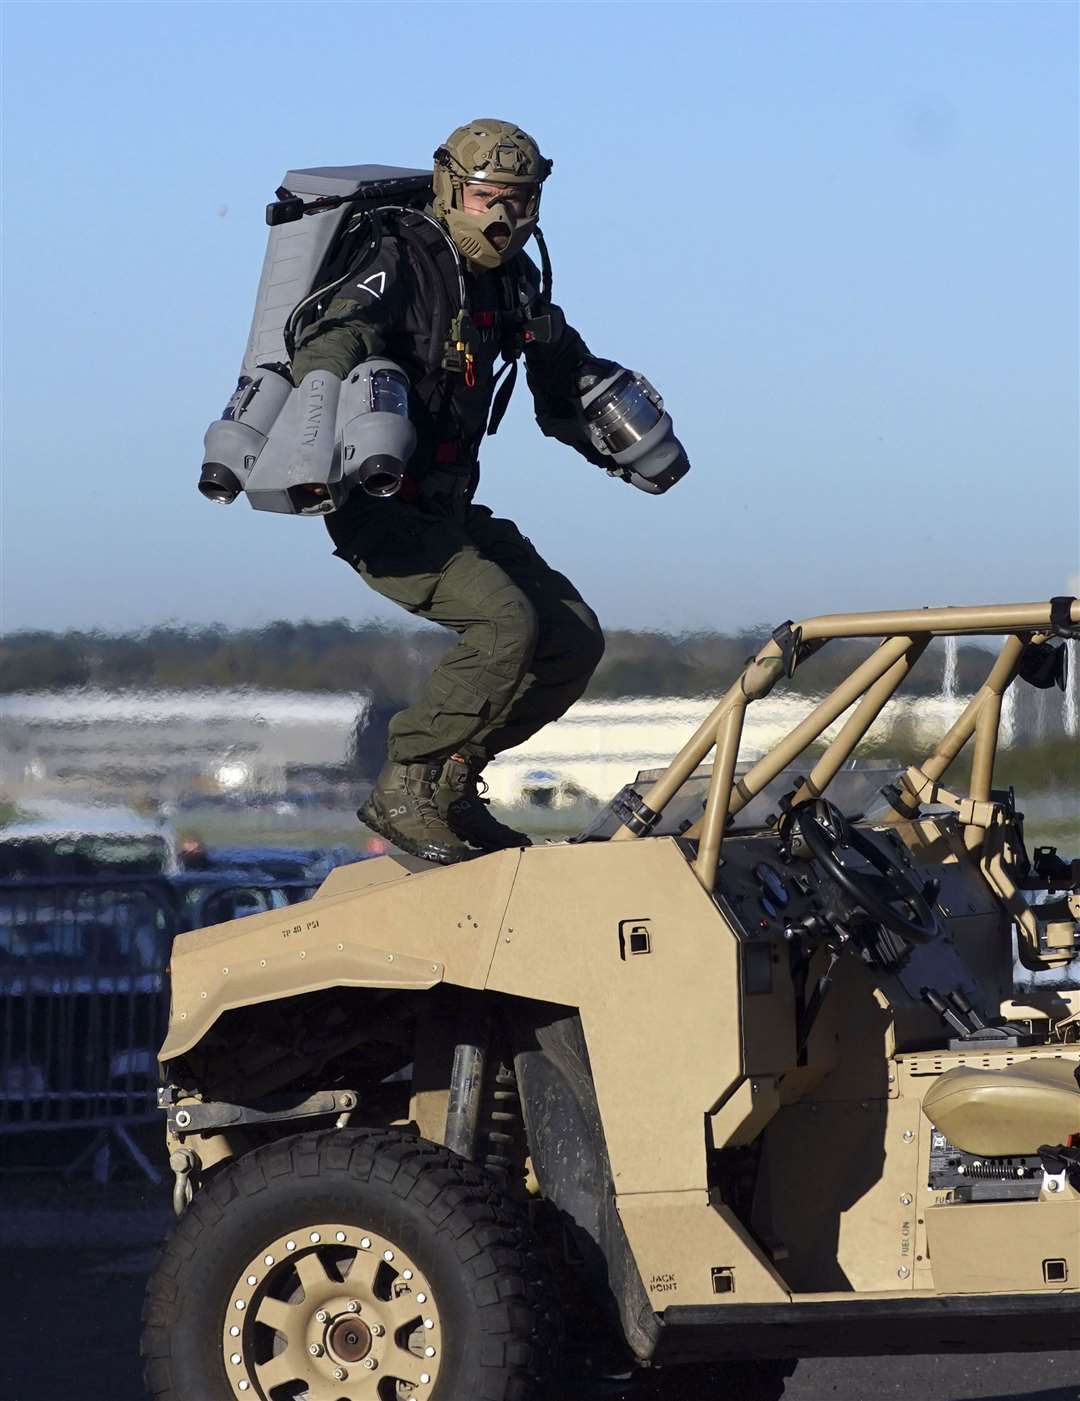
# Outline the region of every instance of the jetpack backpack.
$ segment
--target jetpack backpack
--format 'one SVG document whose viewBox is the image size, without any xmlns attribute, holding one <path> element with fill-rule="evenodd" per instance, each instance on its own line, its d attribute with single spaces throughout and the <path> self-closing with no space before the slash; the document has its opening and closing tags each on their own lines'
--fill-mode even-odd
<svg viewBox="0 0 1080 1401">
<path fill-rule="evenodd" d="M 331 374 L 313 370 L 299 387 L 293 385 L 289 364 L 298 334 L 321 314 L 337 287 L 378 248 L 384 215 L 424 210 L 431 198 L 431 171 L 372 165 L 290 170 L 265 212 L 270 231 L 239 381 L 221 417 L 207 428 L 199 491 L 210 501 L 228 505 L 243 491 L 255 509 L 317 516 L 334 510 L 357 479 L 372 495 L 392 495 L 416 440 L 407 413 L 408 382 L 400 368 L 388 361 L 369 359 L 343 382 Z"/>
</svg>

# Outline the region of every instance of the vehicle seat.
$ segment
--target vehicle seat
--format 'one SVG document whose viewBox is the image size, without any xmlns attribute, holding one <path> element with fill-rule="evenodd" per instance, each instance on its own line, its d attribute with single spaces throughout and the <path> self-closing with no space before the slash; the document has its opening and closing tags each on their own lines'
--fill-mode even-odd
<svg viewBox="0 0 1080 1401">
<path fill-rule="evenodd" d="M 924 1097 L 923 1112 L 950 1143 L 964 1151 L 989 1157 L 1034 1156 L 1042 1145 L 1067 1145 L 1070 1135 L 1080 1135 L 1080 1089 L 1076 1077 L 1078 1061 L 1040 1057 L 1001 1070 L 959 1066 L 942 1074 Z"/>
</svg>

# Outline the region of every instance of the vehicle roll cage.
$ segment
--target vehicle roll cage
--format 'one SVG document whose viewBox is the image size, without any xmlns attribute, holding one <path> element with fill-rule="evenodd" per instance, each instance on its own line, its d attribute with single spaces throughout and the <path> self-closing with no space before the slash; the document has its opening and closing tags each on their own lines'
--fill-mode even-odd
<svg viewBox="0 0 1080 1401">
<path fill-rule="evenodd" d="M 665 770 L 625 818 L 612 840 L 627 840 L 649 834 L 666 806 L 710 753 L 715 752 L 704 815 L 682 835 L 699 843 L 693 869 L 703 887 L 713 890 L 727 823 L 850 708 L 855 707 L 793 794 L 792 803 L 822 795 L 935 637 L 1004 635 L 1005 640 L 981 687 L 923 763 L 907 769 L 897 799 L 897 820 L 916 816 L 922 804 L 937 803 L 953 808 L 964 828 L 965 846 L 975 854 L 1025 931 L 1031 954 L 1037 955 L 1039 941 L 1033 915 L 1003 870 L 1003 853 L 987 834 L 1000 824 L 1001 812 L 991 797 L 1003 695 L 1017 675 L 1027 646 L 1057 637 L 1080 638 L 1080 599 L 1061 597 L 1039 603 L 823 615 L 777 628 Z M 880 638 L 882 643 L 778 743 L 736 781 L 735 775 L 747 706 L 769 694 L 782 677 L 790 678 L 800 663 L 833 639 Z M 975 739 L 968 796 L 961 798 L 940 787 L 940 781 L 973 734 Z"/>
</svg>

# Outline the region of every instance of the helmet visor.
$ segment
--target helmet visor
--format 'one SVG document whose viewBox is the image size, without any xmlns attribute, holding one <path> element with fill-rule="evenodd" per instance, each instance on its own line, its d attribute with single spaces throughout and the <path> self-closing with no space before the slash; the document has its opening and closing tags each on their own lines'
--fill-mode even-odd
<svg viewBox="0 0 1080 1401">
<path fill-rule="evenodd" d="M 540 187 L 537 183 L 504 184 L 483 180 L 466 181 L 462 188 L 461 206 L 465 212 L 482 217 L 490 214 L 494 223 L 501 218 L 517 223 L 535 217 L 539 207 Z"/>
</svg>

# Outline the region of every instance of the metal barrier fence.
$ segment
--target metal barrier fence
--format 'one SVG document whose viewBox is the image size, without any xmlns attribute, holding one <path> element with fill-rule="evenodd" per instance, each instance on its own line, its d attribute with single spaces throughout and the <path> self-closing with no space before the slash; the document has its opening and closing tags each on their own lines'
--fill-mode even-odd
<svg viewBox="0 0 1080 1401">
<path fill-rule="evenodd" d="M 175 934 L 283 906 L 307 897 L 320 882 L 220 879 L 201 874 L 177 877 L 42 878 L 0 882 L 0 1135 L 65 1127 L 109 1129 L 154 1117 L 158 1051 L 166 1030 L 169 992 L 166 969 Z"/>
</svg>

